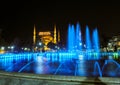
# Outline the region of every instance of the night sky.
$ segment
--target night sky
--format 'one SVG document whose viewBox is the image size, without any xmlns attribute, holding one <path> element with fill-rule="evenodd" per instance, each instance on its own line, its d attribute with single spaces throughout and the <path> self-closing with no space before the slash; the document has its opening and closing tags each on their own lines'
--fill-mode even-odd
<svg viewBox="0 0 120 85">
<path fill-rule="evenodd" d="M 16 38 L 20 38 L 18 39 L 32 41 L 32 36 L 34 23 L 36 26 L 37 31 L 52 30 L 53 30 L 53 25 L 56 24 L 58 29 L 60 29 L 62 37 L 64 37 L 67 31 L 67 27 L 69 23 L 74 24 L 76 24 L 78 21 L 81 25 L 81 26 L 84 36 L 85 26 L 88 25 L 91 31 L 93 29 L 96 27 L 98 28 L 100 36 L 104 35 L 110 37 L 114 35 L 116 35 L 120 33 L 120 7 L 119 3 L 109 2 L 105 3 L 99 2 L 76 2 L 68 1 L 70 2 L 64 1 L 66 2 L 54 1 L 55 2 L 49 1 L 44 1 L 34 2 L 36 1 L 23 2 L 15 1 L 17 2 L 9 1 L 4 1 L 0 3 L 0 29 L 2 29 L 2 38 L 4 38 L 6 42 L 11 42 Z"/>
</svg>

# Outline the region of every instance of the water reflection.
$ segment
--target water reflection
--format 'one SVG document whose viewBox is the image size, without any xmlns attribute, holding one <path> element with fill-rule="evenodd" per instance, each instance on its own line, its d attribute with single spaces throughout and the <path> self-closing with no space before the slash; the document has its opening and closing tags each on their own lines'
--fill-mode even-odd
<svg viewBox="0 0 120 85">
<path fill-rule="evenodd" d="M 38 56 L 35 58 L 34 68 L 34 72 L 37 74 L 47 74 L 48 70 L 49 70 L 49 66 L 47 64 L 47 58 L 46 57 Z"/>
<path fill-rule="evenodd" d="M 67 75 L 78 76 L 95 77 L 97 76 L 102 77 L 120 77 L 120 64 L 119 59 L 115 59 L 112 56 L 105 59 L 104 58 L 102 59 L 97 60 L 93 59 L 87 59 L 83 56 L 85 55 L 79 55 L 77 58 L 75 54 L 59 53 L 58 55 L 57 53 L 55 54 L 51 53 L 53 54 L 48 53 L 50 54 L 44 54 L 46 55 L 41 54 L 37 55 L 39 54 L 32 55 L 32 54 L 28 56 L 27 54 L 23 56 L 10 56 L 5 58 L 0 58 L 0 70 L 11 72 L 24 72 L 28 73 L 43 74 L 61 75 Z M 91 55 L 90 57 L 92 57 Z"/>
</svg>

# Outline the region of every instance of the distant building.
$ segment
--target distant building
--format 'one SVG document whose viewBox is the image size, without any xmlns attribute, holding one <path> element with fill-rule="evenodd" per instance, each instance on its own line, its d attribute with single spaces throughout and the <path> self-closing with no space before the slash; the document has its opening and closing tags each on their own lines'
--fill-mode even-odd
<svg viewBox="0 0 120 85">
<path fill-rule="evenodd" d="M 120 49 L 120 35 L 116 35 L 118 36 L 114 36 L 109 40 L 108 45 L 108 52 L 110 50 L 115 51 L 119 51 Z"/>
<path fill-rule="evenodd" d="M 34 50 L 38 50 L 37 49 L 40 50 L 46 50 L 44 51 L 49 50 L 50 50 L 52 49 L 48 47 L 48 43 L 52 43 L 56 45 L 57 45 L 58 42 L 60 42 L 60 34 L 59 30 L 56 29 L 56 25 L 54 25 L 54 31 L 39 31 L 37 35 L 36 32 L 37 34 L 36 29 L 34 25 L 33 39 L 33 44 Z M 37 37 L 37 38 L 36 39 L 36 37 Z M 38 46 L 37 47 L 37 45 L 38 45 Z M 39 48 L 40 49 L 38 49 L 38 48 Z"/>
</svg>

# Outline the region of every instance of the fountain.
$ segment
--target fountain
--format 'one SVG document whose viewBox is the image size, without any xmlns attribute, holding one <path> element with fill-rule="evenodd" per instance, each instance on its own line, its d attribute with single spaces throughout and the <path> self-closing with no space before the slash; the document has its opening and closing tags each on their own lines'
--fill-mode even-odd
<svg viewBox="0 0 120 85">
<path fill-rule="evenodd" d="M 68 51 L 73 51 L 74 50 L 75 40 L 75 36 L 74 25 L 69 25 L 68 34 Z"/>
<path fill-rule="evenodd" d="M 98 46 L 100 46 L 99 41 L 98 31 L 97 28 L 93 30 L 92 38 L 91 40 L 90 30 L 89 32 L 89 28 L 90 27 L 86 26 L 85 38 L 85 42 L 84 44 L 82 38 L 81 34 L 81 30 L 79 22 L 78 24 L 77 22 L 76 27 L 74 25 L 70 25 L 69 23 L 68 30 L 68 44 L 67 42 L 68 48 L 67 47 L 68 51 L 69 52 L 73 52 L 73 51 L 78 54 L 88 55 L 87 56 L 89 57 L 86 59 L 91 59 L 92 58 L 93 59 L 91 56 L 95 55 L 95 59 L 99 59 L 99 57 L 100 47 Z"/>
<path fill-rule="evenodd" d="M 10 72 L 14 71 L 19 72 L 32 72 L 38 74 L 44 74 L 63 75 L 84 76 L 98 76 L 102 77 L 107 76 L 109 77 L 114 76 L 118 77 L 120 76 L 119 72 L 120 70 L 119 57 L 120 53 L 118 52 L 101 52 L 100 47 L 99 36 L 97 28 L 94 29 L 91 35 L 89 27 L 87 25 L 86 28 L 85 33 L 82 34 L 81 31 L 81 27 L 79 23 L 78 22 L 75 26 L 70 24 L 68 26 L 68 32 L 67 47 L 67 51 L 62 51 L 52 52 L 34 53 L 23 53 L 13 54 L 15 53 L 7 54 L 1 54 L 0 57 L 0 69 L 6 71 L 10 71 Z M 82 35 L 85 34 L 85 38 L 84 41 Z"/>
<path fill-rule="evenodd" d="M 82 50 L 82 43 L 81 30 L 79 23 L 77 23 L 76 26 L 76 35 L 75 39 L 76 37 L 75 41 L 75 45 L 76 49 L 80 50 L 81 52 Z"/>
<path fill-rule="evenodd" d="M 101 77 L 106 74 L 107 74 L 108 77 L 108 75 L 107 72 L 109 71 L 108 68 L 106 73 L 104 72 L 107 70 L 103 71 L 103 68 L 106 64 L 106 63 L 103 64 L 103 60 L 102 57 L 106 56 L 110 57 L 108 56 L 113 56 L 109 59 L 111 60 L 104 59 L 104 62 L 112 62 L 114 61 L 114 62 L 117 66 L 116 70 L 117 69 L 119 69 L 120 67 L 120 65 L 116 62 L 118 61 L 116 61 L 112 59 L 117 58 L 117 60 L 119 55 L 117 52 L 117 54 L 113 52 L 111 52 L 105 53 L 100 51 L 100 47 L 99 36 L 97 28 L 94 29 L 92 33 L 92 40 L 91 37 L 90 31 L 88 26 L 86 26 L 85 37 L 85 44 L 82 39 L 81 32 L 80 24 L 78 23 L 77 22 L 76 27 L 74 25 L 70 25 L 69 23 L 68 30 L 68 52 L 70 52 L 69 54 L 73 52 L 74 53 L 76 53 L 76 56 L 71 58 L 75 59 L 74 58 L 76 59 L 76 63 L 78 64 L 76 68 L 81 68 L 80 70 L 80 72 L 78 69 L 75 73 L 75 75 L 82 75 L 86 73 L 83 70 L 82 72 L 81 69 L 84 69 L 85 71 L 86 68 L 83 68 L 83 64 L 84 66 L 85 67 L 86 61 L 90 60 L 92 61 L 94 60 L 93 66 L 94 68 L 93 73 L 95 76 L 99 76 Z M 116 71 L 119 71 L 117 70 L 115 71 L 111 74 L 109 72 L 109 75 L 115 74 Z M 101 61 L 102 59 L 102 63 L 103 67 L 101 66 L 100 67 Z M 114 68 L 114 67 L 115 66 L 111 67 Z M 92 66 L 92 63 L 91 64 Z"/>
<path fill-rule="evenodd" d="M 70 25 L 69 23 L 68 30 L 68 44 L 67 42 L 68 47 L 68 51 L 74 51 L 78 50 L 82 51 L 82 42 L 81 31 L 79 23 L 77 23 L 76 28 L 76 30 L 74 26 L 75 25 Z"/>
<path fill-rule="evenodd" d="M 90 32 L 88 26 L 86 26 L 86 39 L 84 40 L 86 40 L 85 44 L 86 42 L 85 49 L 86 47 L 86 52 L 88 52 L 92 50 L 91 45 Z"/>
</svg>

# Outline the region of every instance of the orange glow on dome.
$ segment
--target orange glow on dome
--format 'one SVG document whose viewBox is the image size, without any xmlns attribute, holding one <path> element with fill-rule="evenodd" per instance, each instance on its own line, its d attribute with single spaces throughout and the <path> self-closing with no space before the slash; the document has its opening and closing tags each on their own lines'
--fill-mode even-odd
<svg viewBox="0 0 120 85">
<path fill-rule="evenodd" d="M 51 35 L 51 32 L 39 32 L 38 36 L 39 35 L 42 36 L 47 35 Z"/>
</svg>

